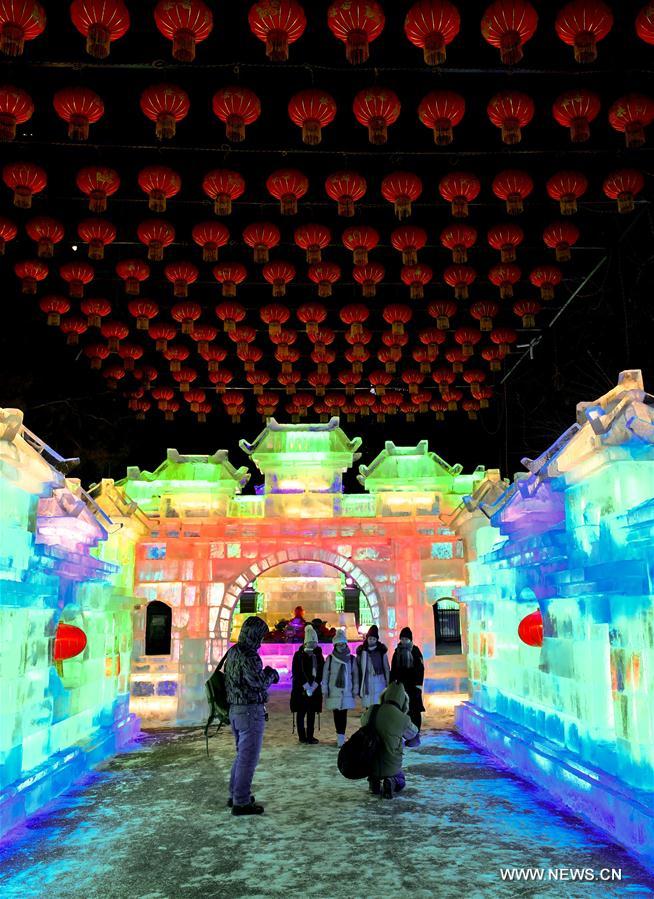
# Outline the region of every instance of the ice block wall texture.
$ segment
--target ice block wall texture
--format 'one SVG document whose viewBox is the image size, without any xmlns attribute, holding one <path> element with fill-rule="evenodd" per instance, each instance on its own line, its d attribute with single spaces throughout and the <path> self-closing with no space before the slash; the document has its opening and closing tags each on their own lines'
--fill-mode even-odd
<svg viewBox="0 0 654 899">
<path fill-rule="evenodd" d="M 0 408 L 0 834 L 5 832 L 65 789 L 87 769 L 129 739 L 138 725 L 128 708 L 128 680 L 131 651 L 131 598 L 114 585 L 119 567 L 99 557 L 110 523 L 87 499 L 76 481 L 68 479 L 49 462 L 64 461 L 23 427 L 21 411 Z M 85 632 L 88 644 L 82 654 L 55 665 L 52 658 L 55 633 L 59 622 L 75 625 Z"/>
<path fill-rule="evenodd" d="M 469 585 L 458 592 L 467 605 L 471 702 L 458 710 L 458 725 L 465 734 L 484 745 L 654 863 L 654 491 L 654 410 L 646 404 L 640 371 L 622 372 L 618 386 L 595 402 L 579 404 L 576 423 L 536 461 L 523 460 L 528 472 L 505 490 L 482 488 L 467 499 L 453 523 L 467 543 Z M 541 648 L 524 645 L 517 636 L 520 619 L 539 608 L 544 621 L 544 640 Z"/>
</svg>

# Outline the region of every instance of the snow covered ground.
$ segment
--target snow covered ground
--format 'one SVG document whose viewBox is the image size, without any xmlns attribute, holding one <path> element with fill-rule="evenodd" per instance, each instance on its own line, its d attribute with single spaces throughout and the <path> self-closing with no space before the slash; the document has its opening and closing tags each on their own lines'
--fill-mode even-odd
<svg viewBox="0 0 654 899">
<path fill-rule="evenodd" d="M 182 897 L 272 899 L 308 896 L 395 899 L 399 896 L 488 899 L 496 897 L 598 897 L 654 895 L 654 880 L 625 851 L 608 843 L 603 836 L 545 801 L 536 790 L 494 764 L 452 732 L 452 701 L 429 711 L 421 748 L 405 751 L 407 789 L 390 803 L 368 795 L 365 783 L 345 781 L 337 771 L 334 733 L 330 715 L 323 715 L 319 746 L 299 745 L 292 735 L 287 693 L 276 692 L 254 790 L 267 810 L 260 818 L 233 818 L 225 807 L 226 783 L 233 755 L 230 734 L 222 733 L 210 741 L 210 759 L 206 758 L 203 734 L 194 728 L 145 733 L 133 750 L 114 759 L 0 846 L 0 896 L 4 899 L 68 899 L 178 899 Z M 537 884 L 503 882 L 501 868 L 622 869 L 621 883 L 542 882 Z"/>
</svg>

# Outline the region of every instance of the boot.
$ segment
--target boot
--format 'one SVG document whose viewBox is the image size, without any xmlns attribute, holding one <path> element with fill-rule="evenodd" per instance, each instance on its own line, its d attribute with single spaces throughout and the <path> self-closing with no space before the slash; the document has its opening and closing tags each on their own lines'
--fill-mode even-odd
<svg viewBox="0 0 654 899">
<path fill-rule="evenodd" d="M 259 815 L 264 813 L 264 807 L 256 803 L 252 802 L 246 805 L 233 805 L 232 810 L 232 815 L 238 816 L 253 815 Z"/>
<path fill-rule="evenodd" d="M 233 805 L 233 799 L 234 798 L 230 797 L 227 802 L 227 807 L 232 809 Z M 251 804 L 255 802 L 255 797 L 252 793 L 250 796 L 250 802 Z"/>
<path fill-rule="evenodd" d="M 337 734 L 337 745 L 339 748 L 343 746 L 345 741 L 345 735 L 343 734 Z"/>
<path fill-rule="evenodd" d="M 314 745 L 319 744 L 319 740 L 312 736 L 308 738 L 307 737 L 306 743 L 312 745 Z"/>
<path fill-rule="evenodd" d="M 381 784 L 378 778 L 369 777 L 368 780 L 369 787 L 369 791 L 371 794 L 379 796 L 381 793 Z"/>
<path fill-rule="evenodd" d="M 384 778 L 383 781 L 381 793 L 383 799 L 393 799 L 393 786 L 391 780 L 388 778 Z"/>
</svg>

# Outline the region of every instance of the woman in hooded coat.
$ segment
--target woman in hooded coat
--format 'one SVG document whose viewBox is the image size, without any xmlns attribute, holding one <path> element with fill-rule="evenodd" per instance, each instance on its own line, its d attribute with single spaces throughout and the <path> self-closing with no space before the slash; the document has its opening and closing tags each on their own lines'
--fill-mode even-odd
<svg viewBox="0 0 654 899">
<path fill-rule="evenodd" d="M 403 741 L 410 741 L 416 737 L 418 732 L 408 715 L 409 700 L 403 686 L 393 681 L 380 697 L 381 703 L 378 709 L 367 708 L 361 718 L 362 727 L 367 724 L 375 712 L 374 727 L 380 739 L 378 751 L 374 757 L 368 781 L 370 792 L 376 795 L 381 795 L 385 799 L 392 799 L 393 795 L 404 788 L 406 781 L 402 768 L 403 758 Z"/>
<path fill-rule="evenodd" d="M 400 641 L 394 653 L 391 666 L 390 680 L 402 683 L 409 698 L 409 716 L 419 732 L 421 728 L 421 713 L 425 711 L 422 699 L 422 691 L 424 679 L 424 663 L 422 654 L 419 648 L 413 644 L 413 638 L 411 629 L 405 626 L 400 633 Z"/>
<path fill-rule="evenodd" d="M 359 695 L 361 696 L 362 706 L 366 708 L 379 703 L 381 695 L 388 685 L 390 680 L 390 673 L 387 647 L 379 641 L 379 633 L 376 625 L 372 625 L 369 629 L 362 645 L 357 648 L 357 652 L 359 675 Z"/>
<path fill-rule="evenodd" d="M 338 629 L 333 639 L 334 650 L 325 662 L 322 681 L 322 690 L 325 700 L 325 709 L 332 710 L 337 736 L 337 743 L 340 748 L 345 741 L 345 734 L 347 722 L 347 711 L 355 707 L 358 690 L 358 668 L 356 660 L 349 650 L 344 629 Z"/>
<path fill-rule="evenodd" d="M 305 627 L 303 647 L 295 652 L 292 663 L 292 687 L 290 699 L 290 710 L 297 715 L 297 726 L 299 742 L 314 745 L 319 742 L 314 736 L 315 716 L 322 711 L 322 681 L 324 660 L 315 629 L 309 624 Z"/>
</svg>

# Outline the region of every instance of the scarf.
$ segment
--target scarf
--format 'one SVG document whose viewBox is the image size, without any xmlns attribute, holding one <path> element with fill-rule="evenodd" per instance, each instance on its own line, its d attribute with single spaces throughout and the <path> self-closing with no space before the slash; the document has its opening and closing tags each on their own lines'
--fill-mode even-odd
<svg viewBox="0 0 654 899">
<path fill-rule="evenodd" d="M 396 649 L 399 668 L 410 668 L 414 667 L 413 646 L 412 642 L 406 645 L 400 643 Z"/>
<path fill-rule="evenodd" d="M 345 664 L 350 656 L 349 647 L 346 651 L 339 652 L 334 648 L 333 655 L 338 663 L 338 668 L 335 683 L 335 688 L 344 688 L 346 684 L 346 679 Z"/>
<path fill-rule="evenodd" d="M 310 682 L 315 681 L 317 676 L 317 656 L 315 650 L 311 650 L 310 652 L 303 650 L 303 657 L 304 655 L 303 663 L 305 675 L 309 679 L 309 674 L 307 670 L 307 661 L 310 661 Z"/>
<path fill-rule="evenodd" d="M 371 663 L 374 676 L 383 674 L 383 657 L 381 652 L 379 649 L 379 644 L 377 644 L 374 649 L 367 648 L 369 662 Z"/>
</svg>

